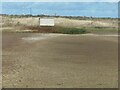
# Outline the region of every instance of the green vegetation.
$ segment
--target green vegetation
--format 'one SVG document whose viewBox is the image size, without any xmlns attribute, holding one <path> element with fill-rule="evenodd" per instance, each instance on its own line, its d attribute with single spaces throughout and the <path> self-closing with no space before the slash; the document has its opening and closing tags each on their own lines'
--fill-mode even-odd
<svg viewBox="0 0 120 90">
<path fill-rule="evenodd" d="M 112 27 L 114 28 L 110 27 L 84 27 L 84 28 L 87 32 L 94 33 L 98 33 L 96 34 L 101 33 L 105 33 L 103 34 L 107 33 L 105 34 L 112 33 L 117 33 L 118 32 L 118 28 Z"/>
<path fill-rule="evenodd" d="M 69 34 L 79 34 L 94 33 L 108 33 L 112 32 L 110 33 L 114 32 L 118 32 L 118 29 L 116 28 L 102 27 L 83 27 L 79 28 L 67 27 L 62 27 L 58 26 L 52 27 L 47 27 L 33 26 L 22 26 L 20 27 L 15 27 L 10 29 L 6 29 L 2 28 L 4 29 L 3 32 L 19 32 L 24 33 L 24 32 L 28 33 L 26 32 L 37 33 L 54 33 Z"/>
<path fill-rule="evenodd" d="M 97 32 L 100 31 L 118 31 L 118 28 L 112 27 L 114 28 L 110 27 L 85 27 L 83 28 L 87 30 L 88 31 L 92 31 L 90 32 L 97 31 Z"/>
<path fill-rule="evenodd" d="M 80 28 L 66 28 L 62 27 L 59 27 L 55 28 L 55 29 L 54 33 L 58 33 L 67 34 L 84 34 L 88 32 L 84 29 Z"/>
<path fill-rule="evenodd" d="M 88 33 L 86 29 L 82 28 L 73 28 L 61 27 L 57 26 L 53 27 L 49 27 L 45 26 L 47 27 L 33 26 L 28 26 L 21 29 L 24 30 L 28 30 L 35 31 L 36 29 L 36 32 L 45 33 L 56 33 L 69 34 L 83 34 Z"/>
<path fill-rule="evenodd" d="M 98 17 L 94 17 L 80 16 L 64 16 L 56 15 L 58 16 L 54 15 L 44 15 L 46 14 L 34 15 L 29 14 L 21 15 L 11 15 L 13 14 L 9 15 L 5 14 L 0 14 L 0 16 L 4 16 L 13 18 L 17 18 L 30 17 L 50 17 L 61 18 L 65 18 L 79 20 L 105 20 L 109 19 L 112 20 L 116 20 L 114 19 L 118 20 L 118 18 L 113 18 L 109 17 L 105 18 L 104 17 L 102 18 Z"/>
</svg>

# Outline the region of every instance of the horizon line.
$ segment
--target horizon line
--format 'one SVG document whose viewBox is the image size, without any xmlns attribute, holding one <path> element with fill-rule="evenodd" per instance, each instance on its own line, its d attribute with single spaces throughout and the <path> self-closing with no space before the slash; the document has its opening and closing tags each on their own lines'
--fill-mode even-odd
<svg viewBox="0 0 120 90">
<path fill-rule="evenodd" d="M 50 17 L 80 17 L 93 18 L 112 18 L 110 19 L 114 18 L 115 19 L 120 17 L 106 17 L 102 16 L 104 17 L 100 16 L 102 17 L 92 16 L 82 16 L 78 15 L 80 16 L 70 15 L 55 15 L 57 16 L 53 15 L 41 14 L 0 14 L 1 15 L 8 15 L 12 16 L 10 15 L 16 16 L 14 15 L 19 16 L 28 16 L 26 15 L 35 16 L 42 16 L 42 15 Z"/>
</svg>

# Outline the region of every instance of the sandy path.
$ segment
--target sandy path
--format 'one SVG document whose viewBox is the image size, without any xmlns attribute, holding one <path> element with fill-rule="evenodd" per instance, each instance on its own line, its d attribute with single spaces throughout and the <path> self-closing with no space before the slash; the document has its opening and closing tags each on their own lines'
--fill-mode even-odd
<svg viewBox="0 0 120 90">
<path fill-rule="evenodd" d="M 104 87 L 110 88 L 114 88 L 118 86 L 117 83 L 117 74 L 118 76 L 117 69 L 118 52 L 117 41 L 117 36 L 99 36 L 90 35 L 86 36 L 82 35 L 81 36 L 75 35 L 61 35 L 44 39 L 41 39 L 39 34 L 8 34 L 3 34 L 3 87 L 21 87 L 23 88 L 28 87 L 32 88 L 55 87 L 75 87 L 82 88 L 87 87 L 91 88 L 93 87 L 106 88 Z M 31 37 L 34 42 L 29 42 Z M 39 40 L 34 38 L 39 37 Z"/>
</svg>

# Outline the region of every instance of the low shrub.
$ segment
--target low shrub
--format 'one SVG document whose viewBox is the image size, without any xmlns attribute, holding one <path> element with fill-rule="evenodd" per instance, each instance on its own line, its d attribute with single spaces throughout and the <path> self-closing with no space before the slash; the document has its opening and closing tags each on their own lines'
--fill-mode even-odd
<svg viewBox="0 0 120 90">
<path fill-rule="evenodd" d="M 88 32 L 84 29 L 76 28 L 65 28 L 61 27 L 61 28 L 55 30 L 55 34 L 56 33 L 69 34 L 84 34 Z"/>
</svg>

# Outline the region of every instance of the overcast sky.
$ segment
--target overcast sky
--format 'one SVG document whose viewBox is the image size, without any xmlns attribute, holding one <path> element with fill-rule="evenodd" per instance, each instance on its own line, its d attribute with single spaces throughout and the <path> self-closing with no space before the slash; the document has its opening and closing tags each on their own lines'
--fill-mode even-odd
<svg viewBox="0 0 120 90">
<path fill-rule="evenodd" d="M 2 12 L 0 13 L 5 14 L 30 14 L 30 13 L 34 15 L 40 14 L 44 14 L 53 15 L 56 13 L 57 15 L 68 16 L 84 16 L 101 17 L 118 17 L 118 3 L 116 2 L 2 2 Z M 112 1 L 114 0 L 110 0 L 108 1 Z M 93 0 L 95 1 L 97 0 Z M 109 0 L 105 0 L 107 1 Z"/>
</svg>

